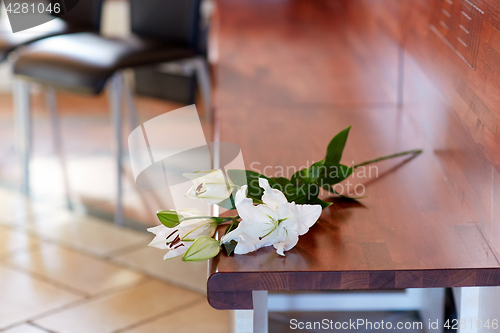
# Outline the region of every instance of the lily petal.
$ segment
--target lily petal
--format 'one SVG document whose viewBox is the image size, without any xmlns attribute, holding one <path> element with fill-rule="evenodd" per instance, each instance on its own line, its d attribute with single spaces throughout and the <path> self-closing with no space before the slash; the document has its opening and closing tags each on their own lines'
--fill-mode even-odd
<svg viewBox="0 0 500 333">
<path fill-rule="evenodd" d="M 294 214 L 291 209 L 294 204 L 287 203 L 279 206 L 276 213 L 277 217 L 276 218 L 280 220 L 284 220 L 289 218 Z"/>
<path fill-rule="evenodd" d="M 292 204 L 291 209 L 297 220 L 297 231 L 300 236 L 308 232 L 309 228 L 316 223 L 319 218 L 321 214 L 322 208 L 320 205 L 300 205 Z"/>
<path fill-rule="evenodd" d="M 224 174 L 223 174 L 222 170 L 218 169 L 211 169 L 213 170 L 199 171 L 192 173 L 183 173 L 183 176 L 189 178 L 190 180 L 203 179 L 203 181 L 212 183 L 213 182 L 220 182 L 221 178 L 223 181 L 225 178 Z"/>
<path fill-rule="evenodd" d="M 289 204 L 284 194 L 280 191 L 276 189 L 272 189 L 269 184 L 268 180 L 264 178 L 259 178 L 259 186 L 264 189 L 264 193 L 262 197 L 262 201 L 268 206 L 276 212 L 279 206 L 285 204 Z"/>
<path fill-rule="evenodd" d="M 244 226 L 247 222 L 252 224 L 261 222 L 266 223 L 269 221 L 269 214 L 272 214 L 271 210 L 264 206 L 254 206 L 253 201 L 251 198 L 246 197 L 247 191 L 247 186 L 245 185 L 237 191 L 235 199 L 235 205 L 237 209 L 238 213 L 242 220 Z"/>
<path fill-rule="evenodd" d="M 189 217 L 202 216 L 206 215 L 201 210 L 194 208 L 186 208 L 182 209 L 178 209 L 177 212 L 177 213 L 185 217 Z"/>
<path fill-rule="evenodd" d="M 262 238 L 266 231 L 267 230 L 260 227 L 251 229 L 238 227 L 238 228 L 225 235 L 221 239 L 221 243 L 227 243 L 233 240 L 237 241 L 238 243 L 234 251 L 235 254 L 245 254 L 249 252 L 255 251 L 259 248 L 272 245 L 275 239 L 277 232 Z M 270 224 L 268 228 L 273 228 Z"/>
<path fill-rule="evenodd" d="M 284 251 L 287 251 L 291 249 L 297 244 L 298 240 L 298 233 L 293 230 L 288 230 L 287 228 L 287 236 L 285 240 L 281 242 L 275 243 L 273 245 L 277 251 L 278 255 L 285 256 Z"/>
<path fill-rule="evenodd" d="M 147 231 L 156 235 L 161 234 L 166 234 L 166 232 L 168 229 L 168 228 L 161 224 L 155 227 L 148 228 Z"/>
<path fill-rule="evenodd" d="M 257 245 L 257 243 L 259 240 L 244 234 L 241 234 L 238 239 L 238 243 L 234 249 L 234 253 L 240 255 L 255 251 L 259 248 Z"/>
<path fill-rule="evenodd" d="M 166 253 L 163 259 L 166 260 L 174 258 L 182 255 L 186 252 L 193 242 L 182 242 L 182 243 L 184 246 L 177 247 L 179 248 L 173 249 L 171 250 Z"/>
<path fill-rule="evenodd" d="M 263 246 L 267 246 L 273 243 L 268 244 L 270 240 L 272 240 L 272 235 L 267 236 L 263 238 L 262 237 L 274 227 L 271 223 L 263 224 L 264 223 L 248 224 L 242 226 L 243 220 L 238 227 L 234 230 L 225 235 L 221 239 L 221 243 L 227 243 L 233 240 L 238 241 L 240 244 L 242 236 L 247 242 L 251 240 L 252 244 L 266 244 L 268 245 L 261 245 L 253 250 Z"/>
<path fill-rule="evenodd" d="M 284 242 L 280 242 L 280 243 L 273 244 L 273 245 L 275 248 L 278 254 L 282 256 L 285 256 L 284 252 L 285 244 Z"/>
<path fill-rule="evenodd" d="M 194 240 L 200 236 L 204 235 L 212 237 L 215 232 L 217 228 L 217 223 L 210 219 L 196 219 L 192 220 L 183 221 L 178 227 L 179 233 L 181 240 Z"/>
<path fill-rule="evenodd" d="M 148 227 L 147 231 L 152 233 L 156 235 L 155 236 L 153 240 L 148 244 L 148 246 L 155 247 L 161 249 L 167 249 L 168 247 L 166 243 L 166 237 L 176 229 L 172 228 L 168 228 L 161 224 L 155 227 L 149 228 Z"/>
<path fill-rule="evenodd" d="M 200 171 L 193 173 L 185 173 L 184 176 L 192 180 L 193 185 L 185 196 L 189 198 L 199 199 L 209 204 L 217 204 L 228 198 L 236 187 L 230 180 L 226 178 L 221 169 L 215 169 L 217 170 Z"/>
</svg>

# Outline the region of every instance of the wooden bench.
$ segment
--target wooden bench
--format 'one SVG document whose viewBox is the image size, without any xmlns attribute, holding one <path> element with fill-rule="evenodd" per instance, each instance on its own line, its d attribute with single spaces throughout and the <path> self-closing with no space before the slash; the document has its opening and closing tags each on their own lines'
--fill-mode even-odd
<svg viewBox="0 0 500 333">
<path fill-rule="evenodd" d="M 217 309 L 254 309 L 254 301 L 265 303 L 265 294 L 254 291 L 333 290 L 381 290 L 411 288 L 454 288 L 460 315 L 479 319 L 478 304 L 494 304 L 493 293 L 484 289 L 460 289 L 466 287 L 500 285 L 500 85 L 500 1 L 362 0 L 331 2 L 294 1 L 282 2 L 219 0 L 220 20 L 220 60 L 218 66 L 217 106 L 221 140 L 240 144 L 248 168 L 273 176 L 283 168 L 306 166 L 322 158 L 330 138 L 343 128 L 353 125 L 343 159 L 344 164 L 353 164 L 386 154 L 416 148 L 423 148 L 425 153 L 411 160 L 394 160 L 378 164 L 378 175 L 350 178 L 351 185 L 364 184 L 367 196 L 360 204 L 332 198 L 334 205 L 325 210 L 317 223 L 283 259 L 270 247 L 245 256 L 218 256 L 209 263 L 208 300 Z"/>
</svg>

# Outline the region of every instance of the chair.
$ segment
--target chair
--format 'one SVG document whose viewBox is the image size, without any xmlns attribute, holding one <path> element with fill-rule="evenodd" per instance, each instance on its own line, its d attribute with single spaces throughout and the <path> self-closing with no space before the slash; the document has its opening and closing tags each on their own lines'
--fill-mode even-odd
<svg viewBox="0 0 500 333">
<path fill-rule="evenodd" d="M 91 32 L 98 32 L 100 29 L 103 0 L 87 0 L 78 2 L 75 7 L 50 21 L 42 25 L 17 33 L 0 33 L 0 62 L 7 61 L 11 54 L 30 43 L 53 36 L 86 31 Z M 53 130 L 54 146 L 59 156 L 62 165 L 68 207 L 71 208 L 71 202 L 69 199 L 69 190 L 66 169 L 64 159 L 62 155 L 62 146 L 60 140 L 60 131 L 55 108 L 49 107 L 52 126 Z M 19 121 L 25 121 L 21 118 L 16 120 L 19 136 L 23 138 L 17 141 L 23 152 L 29 149 L 30 134 L 29 122 L 26 122 L 23 126 L 19 126 Z M 54 105 L 53 91 L 49 88 L 46 92 L 46 99 L 47 105 Z M 9 21 L 6 18 L 0 21 L 0 31 L 10 31 Z M 15 98 L 18 87 L 15 83 L 13 94 Z M 25 185 L 25 193 L 29 193 L 29 188 Z M 24 171 L 26 179 L 28 179 L 27 169 Z M 51 4 L 57 2 L 53 0 Z M 27 159 L 25 163 L 30 163 Z"/>
<path fill-rule="evenodd" d="M 18 33 L 6 33 L 0 34 L 0 62 L 6 61 L 11 54 L 30 43 L 46 38 L 58 35 L 85 31 L 98 32 L 100 28 L 103 0 L 90 0 L 86 1 L 79 1 L 77 5 L 71 10 L 44 24 Z M 54 134 L 54 145 L 62 164 L 67 196 L 69 198 L 69 191 L 66 170 L 64 160 L 62 156 L 62 148 L 60 140 L 60 132 L 55 109 L 49 107 L 52 126 Z M 18 134 L 19 138 L 18 145 L 21 151 L 29 152 L 30 132 L 30 123 L 26 122 L 21 126 L 20 122 L 30 120 L 17 117 L 16 121 Z M 49 88 L 46 92 L 46 97 L 47 105 L 53 105 L 53 92 Z M 8 20 L 1 20 L 3 31 L 9 31 Z M 19 88 L 17 84 L 14 84 L 13 94 L 16 102 L 20 101 L 16 98 Z M 29 194 L 29 189 L 26 181 L 25 189 L 25 193 Z M 24 170 L 26 179 L 28 179 L 28 169 Z M 71 201 L 68 199 L 68 205 L 71 209 Z M 30 163 L 24 155 L 25 163 Z M 52 5 L 56 1 L 51 1 Z M 18 112 L 16 115 L 21 116 Z"/>
<path fill-rule="evenodd" d="M 134 111 L 131 84 L 126 78 L 124 71 L 135 67 L 166 63 L 180 60 L 191 64 L 203 82 L 200 82 L 207 112 L 210 108 L 210 88 L 207 64 L 198 47 L 198 40 L 200 20 L 200 0 L 131 0 L 131 26 L 132 36 L 128 38 L 107 38 L 95 33 L 78 33 L 53 37 L 30 44 L 15 63 L 14 68 L 15 77 L 18 82 L 18 101 L 16 106 L 23 128 L 21 142 L 27 142 L 21 148 L 24 172 L 24 191 L 29 192 L 29 84 L 36 83 L 54 88 L 79 93 L 95 95 L 100 94 L 109 81 L 112 119 L 114 126 L 116 146 L 115 148 L 117 180 L 115 223 L 123 225 L 122 185 L 122 157 L 123 153 L 122 136 L 122 93 L 125 98 L 132 127 L 136 128 L 137 120 Z M 50 106 L 55 109 L 55 102 Z"/>
<path fill-rule="evenodd" d="M 42 25 L 19 33 L 4 33 L 0 34 L 0 62 L 6 61 L 11 53 L 20 47 L 41 39 L 57 35 L 86 31 L 98 32 L 100 28 L 100 24 L 103 0 L 88 0 L 80 2 L 71 10 L 57 18 Z M 10 31 L 8 24 L 8 20 L 5 19 L 0 22 L 0 31 Z M 0 6 L 3 1 L 0 0 Z"/>
</svg>

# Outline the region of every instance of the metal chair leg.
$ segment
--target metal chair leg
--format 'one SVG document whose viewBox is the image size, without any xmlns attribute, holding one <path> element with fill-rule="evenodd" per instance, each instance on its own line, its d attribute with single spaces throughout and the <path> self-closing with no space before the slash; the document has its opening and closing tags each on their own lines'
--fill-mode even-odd
<svg viewBox="0 0 500 333">
<path fill-rule="evenodd" d="M 61 165 L 64 187 L 66 203 L 68 209 L 73 211 L 73 206 L 70 193 L 70 189 L 68 171 L 66 161 L 63 150 L 61 129 L 59 120 L 57 104 L 57 99 L 55 89 L 51 87 L 47 87 L 45 90 L 46 105 L 49 112 L 50 118 L 53 134 L 53 142 L 54 148 L 57 154 Z"/>
<path fill-rule="evenodd" d="M 210 75 L 207 62 L 204 57 L 198 57 L 193 60 L 193 64 L 196 72 L 197 79 L 204 102 L 205 107 L 205 111 L 207 119 L 211 119 L 212 116 L 211 85 Z"/>
<path fill-rule="evenodd" d="M 30 84 L 24 81 L 16 79 L 14 82 L 14 106 L 16 123 L 17 147 L 19 153 L 22 171 L 22 181 L 21 190 L 26 196 L 30 196 L 30 170 L 31 144 L 32 140 L 31 123 L 30 96 Z"/>
<path fill-rule="evenodd" d="M 129 118 L 129 122 L 130 132 L 139 126 L 139 120 L 137 110 L 134 99 L 134 93 L 133 74 L 134 74 L 133 70 L 127 70 L 123 76 L 123 93 L 125 98 L 125 102 L 127 106 L 127 110 Z"/>
<path fill-rule="evenodd" d="M 116 204 L 115 216 L 114 217 L 115 224 L 120 225 L 124 225 L 123 199 L 122 166 L 123 149 L 122 136 L 122 101 L 121 96 L 123 81 L 123 73 L 117 73 L 111 78 L 110 89 L 110 95 L 112 123 L 113 123 L 115 135 L 115 153 L 116 163 L 117 181 Z"/>
<path fill-rule="evenodd" d="M 204 57 L 199 56 L 176 62 L 165 63 L 159 66 L 160 71 L 165 73 L 184 74 L 190 74 L 194 72 L 196 75 L 198 85 L 199 85 L 204 103 L 206 119 L 210 120 L 213 115 L 212 102 L 211 98 L 212 94 L 211 89 L 211 83 L 210 74 L 207 61 Z"/>
</svg>

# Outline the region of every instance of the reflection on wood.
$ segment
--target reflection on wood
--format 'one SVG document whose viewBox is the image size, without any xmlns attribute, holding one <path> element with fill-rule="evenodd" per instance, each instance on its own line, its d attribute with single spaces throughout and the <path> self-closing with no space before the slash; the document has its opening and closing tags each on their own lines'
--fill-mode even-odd
<svg viewBox="0 0 500 333">
<path fill-rule="evenodd" d="M 277 167 L 304 166 L 322 158 L 331 135 L 350 125 L 354 125 L 342 161 L 350 165 L 385 154 L 416 148 L 424 148 L 424 154 L 399 167 L 400 159 L 378 163 L 378 177 L 350 177 L 351 190 L 355 184 L 365 185 L 367 196 L 359 207 L 337 203 L 324 212 L 320 220 L 285 257 L 278 256 L 272 247 L 244 256 L 222 256 L 212 261 L 208 292 L 210 303 L 217 308 L 251 309 L 251 290 L 381 289 L 391 288 L 496 285 L 500 283 L 500 183 L 500 54 L 500 1 L 460 1 L 449 10 L 452 33 L 440 36 L 432 28 L 445 5 L 440 1 L 426 0 L 407 1 L 395 0 L 280 1 L 220 0 L 221 20 L 221 57 L 218 69 L 218 104 L 222 140 L 237 143 L 242 149 L 248 168 L 272 176 Z M 471 4 L 485 12 L 467 27 L 453 14 Z M 397 106 L 398 77 L 398 55 L 402 47 L 404 57 L 403 108 Z M 473 51 L 463 51 L 457 44 L 460 25 L 477 35 L 460 40 L 474 47 Z"/>
</svg>

